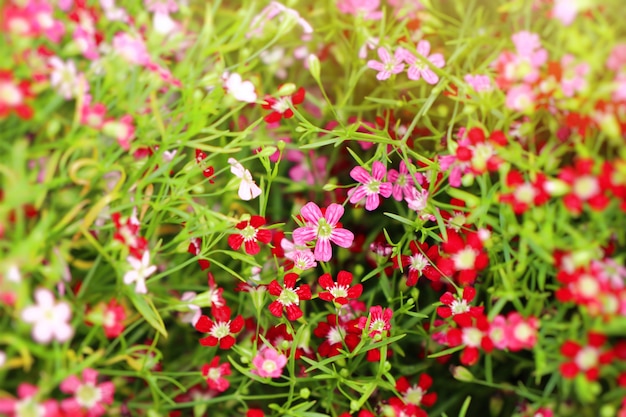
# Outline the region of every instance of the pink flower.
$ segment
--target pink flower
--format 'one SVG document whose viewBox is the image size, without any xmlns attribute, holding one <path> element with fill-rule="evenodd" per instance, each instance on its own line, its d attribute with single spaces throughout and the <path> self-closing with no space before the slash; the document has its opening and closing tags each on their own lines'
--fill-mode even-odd
<svg viewBox="0 0 626 417">
<path fill-rule="evenodd" d="M 87 31 L 81 26 L 77 26 L 73 33 L 73 38 L 74 42 L 78 47 L 84 57 L 90 60 L 95 60 L 100 57 L 97 46 L 95 38 L 93 34 Z"/>
<path fill-rule="evenodd" d="M 251 372 L 262 377 L 276 378 L 280 377 L 287 362 L 286 356 L 277 352 L 273 347 L 263 347 L 257 354 L 251 363 L 254 367 Z"/>
<path fill-rule="evenodd" d="M 392 185 L 388 182 L 383 182 L 383 178 L 385 177 L 387 172 L 385 167 L 379 160 L 372 163 L 372 172 L 371 176 L 363 167 L 358 166 L 352 169 L 350 173 L 351 177 L 362 184 L 355 189 L 350 190 L 349 194 L 351 203 L 355 204 L 366 198 L 365 209 L 369 211 L 375 210 L 380 204 L 379 194 L 386 198 L 390 197 L 392 193 Z"/>
<path fill-rule="evenodd" d="M 433 71 L 429 67 L 424 61 L 424 59 L 430 61 L 431 64 L 438 68 L 442 68 L 445 64 L 445 60 L 442 54 L 438 53 L 430 55 L 430 51 L 431 47 L 429 42 L 425 40 L 420 40 L 417 46 L 417 53 L 422 56 L 422 59 L 418 58 L 411 53 L 404 49 L 401 49 L 401 53 L 408 66 L 407 75 L 410 80 L 418 80 L 422 78 L 429 84 L 433 85 L 437 83 L 439 79 L 438 75 Z"/>
<path fill-rule="evenodd" d="M 61 414 L 57 402 L 53 400 L 47 400 L 42 403 L 36 402 L 38 387 L 25 383 L 21 383 L 17 389 L 17 393 L 19 400 L 10 398 L 0 398 L 0 415 L 11 417 L 20 417 L 24 415 L 34 415 L 42 417 L 59 417 Z"/>
<path fill-rule="evenodd" d="M 135 283 L 135 292 L 139 294 L 147 294 L 147 289 L 145 280 L 156 271 L 157 267 L 153 265 L 150 265 L 150 254 L 147 249 L 140 260 L 133 256 L 128 256 L 127 261 L 132 268 L 125 274 L 123 279 L 125 284 L 130 284 Z"/>
<path fill-rule="evenodd" d="M 583 7 L 586 2 L 579 0 L 554 0 L 554 6 L 552 12 L 552 16 L 557 19 L 561 21 L 565 26 L 569 26 L 574 20 L 579 12 Z"/>
<path fill-rule="evenodd" d="M 367 20 L 380 20 L 384 16 L 382 12 L 377 10 L 380 6 L 380 0 L 338 0 L 337 5 L 338 9 L 343 13 L 361 17 Z"/>
<path fill-rule="evenodd" d="M 238 161 L 233 158 L 229 158 L 228 162 L 231 166 L 230 172 L 240 179 L 241 179 L 238 190 L 238 194 L 241 199 L 247 201 L 251 200 L 257 197 L 261 194 L 262 190 L 256 184 L 249 170 L 245 169 Z"/>
<path fill-rule="evenodd" d="M 106 414 L 105 404 L 111 404 L 113 401 L 113 396 L 115 389 L 114 384 L 110 382 L 97 383 L 98 372 L 89 368 L 85 368 L 82 374 L 82 381 L 75 375 L 70 376 L 63 381 L 60 386 L 60 390 L 64 393 L 74 395 L 74 397 L 68 399 L 64 399 L 61 403 L 61 407 L 66 414 L 74 416 L 98 417 Z"/>
<path fill-rule="evenodd" d="M 133 125 L 133 119 L 131 115 L 128 114 L 123 116 L 118 120 L 112 120 L 106 121 L 102 127 L 104 133 L 116 139 L 118 143 L 123 149 L 128 151 L 130 148 L 130 141 L 134 138 L 135 128 Z"/>
<path fill-rule="evenodd" d="M 535 94 L 531 87 L 526 84 L 522 84 L 512 88 L 507 92 L 506 99 L 506 106 L 511 109 L 516 111 L 523 112 L 529 111 L 533 109 L 534 104 L 535 100 Z"/>
<path fill-rule="evenodd" d="M 215 356 L 210 364 L 204 364 L 201 371 L 206 380 L 209 387 L 219 392 L 224 392 L 229 388 L 230 384 L 228 380 L 223 377 L 226 376 L 231 375 L 230 363 L 226 362 L 220 365 L 219 362 L 219 357 Z"/>
<path fill-rule="evenodd" d="M 62 343 L 68 341 L 72 336 L 74 332 L 69 322 L 71 318 L 71 309 L 68 303 L 63 301 L 56 303 L 53 294 L 50 290 L 44 288 L 40 288 L 35 291 L 34 296 L 37 304 L 25 308 L 21 313 L 22 320 L 28 323 L 34 324 L 32 331 L 32 338 L 37 342 L 45 344 L 49 343 L 54 339 Z"/>
<path fill-rule="evenodd" d="M 301 210 L 301 214 L 305 221 L 305 225 L 294 230 L 293 234 L 294 242 L 298 245 L 302 245 L 317 239 L 314 251 L 315 260 L 326 262 L 332 258 L 332 251 L 330 241 L 341 247 L 347 248 L 351 246 L 354 239 L 354 234 L 338 225 L 340 219 L 344 212 L 343 206 L 335 203 L 331 204 L 326 208 L 324 213 L 315 203 L 309 201 Z"/>
<path fill-rule="evenodd" d="M 539 325 L 538 318 L 532 317 L 525 319 L 517 312 L 512 312 L 507 316 L 506 337 L 508 350 L 517 351 L 524 349 L 532 349 L 537 342 L 537 333 Z"/>
<path fill-rule="evenodd" d="M 392 59 L 392 57 L 385 47 L 380 47 L 378 50 L 378 55 L 382 62 L 371 60 L 366 63 L 368 67 L 379 72 L 376 77 L 380 81 L 390 78 L 392 74 L 398 74 L 404 70 L 403 53 L 401 48 L 397 48 Z"/>
<path fill-rule="evenodd" d="M 395 200 L 400 201 L 412 195 L 412 190 L 414 184 L 414 180 L 407 167 L 405 161 L 401 161 L 399 165 L 399 171 L 391 168 L 388 172 L 388 180 L 393 184 L 392 195 Z M 415 177 L 418 183 L 422 184 L 424 180 L 424 176 L 420 173 L 416 173 Z"/>
<path fill-rule="evenodd" d="M 385 332 L 391 329 L 391 323 L 390 321 L 393 315 L 393 311 L 389 308 L 384 309 L 380 306 L 371 306 L 368 317 L 359 317 L 358 328 L 365 329 L 367 324 L 367 329 L 369 337 L 376 340 L 380 339 Z"/>
<path fill-rule="evenodd" d="M 130 34 L 123 32 L 118 32 L 113 39 L 113 48 L 116 52 L 118 54 L 128 62 L 136 65 L 145 66 L 151 62 L 151 58 L 148 52 L 144 41 L 140 38 L 132 36 Z"/>
<path fill-rule="evenodd" d="M 83 101 L 81 109 L 81 118 L 80 122 L 84 125 L 91 127 L 98 130 L 102 130 L 105 120 L 106 111 L 106 107 L 103 103 L 98 103 L 91 105 L 91 95 L 85 95 Z"/>
<path fill-rule="evenodd" d="M 224 89 L 237 100 L 242 102 L 253 103 L 257 101 L 257 96 L 254 85 L 251 81 L 243 81 L 241 75 L 236 73 L 228 74 L 227 72 L 222 75 Z"/>
<path fill-rule="evenodd" d="M 491 83 L 491 79 L 486 75 L 476 75 L 466 74 L 464 80 L 477 92 L 486 91 L 490 91 L 494 88 Z"/>
</svg>

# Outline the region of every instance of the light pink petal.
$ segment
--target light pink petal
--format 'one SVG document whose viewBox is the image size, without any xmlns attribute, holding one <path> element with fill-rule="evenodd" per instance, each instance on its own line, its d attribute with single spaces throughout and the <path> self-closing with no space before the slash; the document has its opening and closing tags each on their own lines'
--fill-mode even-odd
<svg viewBox="0 0 626 417">
<path fill-rule="evenodd" d="M 407 72 L 407 74 L 408 78 L 415 81 L 419 80 L 421 78 L 421 74 L 419 69 L 418 69 L 414 66 L 410 66 Z"/>
<path fill-rule="evenodd" d="M 108 381 L 99 385 L 100 393 L 101 391 L 102 402 L 109 404 L 111 404 L 113 400 L 114 390 L 115 392 L 115 387 L 113 382 Z"/>
<path fill-rule="evenodd" d="M 72 336 L 73 335 L 73 331 L 72 327 L 68 324 L 64 323 L 58 323 L 54 328 L 55 337 L 57 341 L 62 342 L 68 341 Z"/>
<path fill-rule="evenodd" d="M 367 192 L 365 187 L 363 186 L 359 186 L 356 188 L 349 191 L 350 198 L 349 199 L 350 203 L 355 204 L 357 203 L 367 196 Z"/>
<path fill-rule="evenodd" d="M 41 307 L 52 307 L 54 304 L 54 296 L 50 290 L 43 288 L 38 288 L 35 292 L 34 297 L 37 303 Z"/>
<path fill-rule="evenodd" d="M 380 203 L 379 195 L 377 194 L 371 194 L 367 195 L 366 200 L 365 209 L 369 211 L 375 210 L 379 205 Z"/>
<path fill-rule="evenodd" d="M 429 57 L 429 61 L 435 66 L 438 68 L 442 68 L 445 64 L 445 60 L 442 54 L 438 53 L 437 53 L 435 54 L 434 54 Z"/>
<path fill-rule="evenodd" d="M 332 251 L 330 241 L 325 239 L 319 239 L 316 244 L 314 251 L 315 260 L 325 262 L 329 261 L 332 257 Z"/>
<path fill-rule="evenodd" d="M 379 56 L 383 63 L 386 63 L 391 61 L 391 57 L 389 53 L 386 48 L 382 47 L 379 47 L 377 51 Z"/>
<path fill-rule="evenodd" d="M 330 240 L 337 245 L 344 248 L 349 248 L 352 244 L 354 240 L 354 234 L 346 229 L 341 228 L 339 229 L 334 229 L 331 234 Z"/>
<path fill-rule="evenodd" d="M 427 40 L 422 40 L 418 43 L 417 48 L 417 52 L 423 56 L 426 57 L 429 55 L 430 51 L 430 44 Z"/>
<path fill-rule="evenodd" d="M 328 223 L 333 226 L 337 224 L 344 213 L 344 208 L 341 204 L 332 203 L 328 207 L 324 216 Z"/>
<path fill-rule="evenodd" d="M 363 167 L 359 166 L 353 168 L 350 172 L 350 176 L 355 180 L 363 184 L 368 183 L 371 177 L 369 173 Z"/>
<path fill-rule="evenodd" d="M 368 67 L 377 71 L 384 71 L 385 68 L 383 64 L 379 62 L 374 60 L 371 60 L 367 62 L 367 65 Z"/>
<path fill-rule="evenodd" d="M 96 370 L 89 368 L 87 368 L 83 370 L 82 374 L 83 380 L 85 383 L 89 383 L 94 385 L 98 384 L 97 383 L 98 372 Z"/>
<path fill-rule="evenodd" d="M 30 306 L 22 310 L 21 316 L 22 320 L 28 323 L 33 323 L 37 322 L 40 318 L 41 317 L 41 313 L 39 308 L 35 306 Z"/>
<path fill-rule="evenodd" d="M 425 81 L 429 84 L 433 85 L 437 83 L 439 79 L 439 78 L 432 70 L 428 69 L 421 70 L 421 74 Z"/>
<path fill-rule="evenodd" d="M 66 415 L 75 416 L 73 415 L 78 416 L 82 414 L 81 411 L 81 407 L 77 400 L 74 397 L 62 400 L 61 404 L 61 408 L 62 408 Z"/>
<path fill-rule="evenodd" d="M 63 393 L 70 394 L 74 394 L 77 390 L 80 387 L 81 383 L 80 379 L 76 376 L 72 375 L 68 377 L 60 384 L 60 389 Z"/>
<path fill-rule="evenodd" d="M 317 237 L 317 231 L 316 227 L 306 226 L 308 227 L 301 227 L 294 230 L 293 235 L 294 242 L 299 245 L 304 244 L 313 240 Z"/>
<path fill-rule="evenodd" d="M 71 317 L 71 309 L 69 305 L 65 302 L 61 302 L 54 307 L 55 318 L 59 321 L 63 321 L 64 322 L 69 321 Z"/>
<path fill-rule="evenodd" d="M 53 328 L 48 325 L 50 324 L 41 322 L 34 325 L 32 332 L 32 338 L 36 341 L 40 343 L 48 343 L 52 340 L 53 332 Z"/>
<path fill-rule="evenodd" d="M 310 202 L 303 206 L 301 210 L 301 214 L 305 220 L 314 224 L 317 225 L 319 219 L 323 217 L 322 213 L 319 207 L 313 202 Z"/>
<path fill-rule="evenodd" d="M 391 74 L 391 72 L 387 71 L 382 71 L 384 72 L 379 72 L 376 77 L 378 80 L 382 81 L 390 78 Z"/>
<path fill-rule="evenodd" d="M 375 161 L 372 165 L 372 176 L 374 179 L 379 180 L 379 181 L 383 179 L 387 172 L 386 167 L 379 161 Z"/>
</svg>

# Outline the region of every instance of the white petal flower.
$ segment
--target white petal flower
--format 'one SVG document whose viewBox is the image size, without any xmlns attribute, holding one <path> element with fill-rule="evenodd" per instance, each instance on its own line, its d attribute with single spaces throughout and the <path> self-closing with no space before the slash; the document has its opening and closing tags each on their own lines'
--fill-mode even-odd
<svg viewBox="0 0 626 417">
<path fill-rule="evenodd" d="M 65 342 L 71 338 L 74 332 L 69 323 L 71 316 L 71 310 L 69 305 L 63 301 L 56 303 L 52 292 L 48 289 L 40 288 L 36 290 L 34 297 L 37 304 L 25 308 L 22 312 L 21 316 L 22 320 L 28 323 L 34 324 L 32 331 L 32 338 L 39 343 L 48 343 L 54 340 L 61 342 Z"/>
<path fill-rule="evenodd" d="M 140 260 L 130 255 L 127 260 L 132 269 L 125 273 L 123 280 L 125 284 L 130 284 L 135 283 L 135 293 L 145 294 L 147 293 L 147 289 L 145 280 L 155 272 L 157 268 L 156 266 L 150 264 L 150 256 L 149 251 L 146 250 L 143 255 L 141 260 Z"/>
<path fill-rule="evenodd" d="M 249 170 L 245 169 L 240 163 L 233 158 L 229 158 L 228 162 L 231 164 L 231 172 L 237 177 L 241 179 L 240 186 L 239 184 L 238 194 L 241 199 L 246 201 L 251 200 L 257 197 L 261 194 L 262 190 L 256 184 Z"/>
</svg>

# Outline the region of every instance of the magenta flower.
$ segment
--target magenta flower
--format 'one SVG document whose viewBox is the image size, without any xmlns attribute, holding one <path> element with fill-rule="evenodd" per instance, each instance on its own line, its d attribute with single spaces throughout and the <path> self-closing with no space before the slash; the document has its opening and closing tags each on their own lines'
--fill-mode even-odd
<svg viewBox="0 0 626 417">
<path fill-rule="evenodd" d="M 202 374 L 206 379 L 209 388 L 213 389 L 219 392 L 224 392 L 229 388 L 230 382 L 224 377 L 230 375 L 231 375 L 230 362 L 219 364 L 219 357 L 215 356 L 210 364 L 204 364 L 201 369 Z"/>
<path fill-rule="evenodd" d="M 368 67 L 379 72 L 376 77 L 379 80 L 386 80 L 393 74 L 397 74 L 403 71 L 405 66 L 403 56 L 403 49 L 399 48 L 395 51 L 393 58 L 384 46 L 378 49 L 378 55 L 382 62 L 371 60 L 366 63 Z"/>
<path fill-rule="evenodd" d="M 357 327 L 361 329 L 367 329 L 369 337 L 375 340 L 380 340 L 385 332 L 391 329 L 391 319 L 393 315 L 393 311 L 389 308 L 383 308 L 380 306 L 372 306 L 370 309 L 369 316 L 365 317 L 365 316 L 360 317 Z"/>
<path fill-rule="evenodd" d="M 281 376 L 283 369 L 287 362 L 287 359 L 285 355 L 279 353 L 273 348 L 263 347 L 257 354 L 253 360 L 252 363 L 254 367 L 251 372 L 262 377 L 277 378 Z"/>
<path fill-rule="evenodd" d="M 409 79 L 414 80 L 418 80 L 422 78 L 429 84 L 433 85 L 437 83 L 439 79 L 437 75 L 423 60 L 418 58 L 411 53 L 403 49 L 402 48 L 401 54 L 409 67 L 407 73 Z M 429 61 L 433 65 L 438 68 L 442 68 L 445 64 L 445 60 L 442 54 L 438 53 L 430 55 L 430 43 L 425 40 L 421 40 L 417 46 L 417 53 Z"/>
<path fill-rule="evenodd" d="M 351 14 L 355 16 L 360 16 L 364 19 L 369 20 L 380 20 L 383 15 L 382 11 L 378 10 L 380 6 L 380 0 L 340 0 L 336 3 L 338 8 L 342 13 Z"/>
<path fill-rule="evenodd" d="M 375 161 L 372 165 L 372 174 L 370 175 L 363 167 L 357 166 L 350 171 L 350 176 L 362 184 L 349 192 L 350 197 L 349 201 L 353 204 L 357 203 L 364 198 L 366 198 L 365 209 L 371 211 L 377 208 L 380 203 L 379 194 L 386 198 L 391 196 L 393 187 L 390 182 L 382 182 L 387 172 L 385 166 L 379 161 Z"/>
<path fill-rule="evenodd" d="M 21 383 L 17 389 L 17 395 L 19 399 L 7 398 L 0 398 L 0 416 L 16 417 L 24 415 L 34 415 L 46 417 L 59 416 L 60 412 L 57 402 L 54 400 L 46 400 L 41 403 L 37 401 L 37 387 L 27 383 Z"/>
<path fill-rule="evenodd" d="M 392 193 L 393 198 L 398 201 L 401 201 L 405 198 L 409 198 L 412 194 L 412 189 L 414 185 L 414 180 L 407 167 L 405 161 L 401 161 L 399 167 L 399 171 L 391 168 L 388 172 L 388 180 L 393 184 Z M 422 173 L 416 173 L 415 177 L 420 185 L 424 182 L 425 179 Z"/>
<path fill-rule="evenodd" d="M 61 402 L 61 407 L 67 415 L 79 415 L 89 417 L 98 417 L 103 415 L 107 412 L 103 404 L 111 404 L 113 400 L 113 396 L 115 389 L 114 384 L 110 382 L 97 383 L 98 372 L 89 368 L 85 368 L 82 374 L 82 381 L 75 375 L 70 376 L 63 381 L 60 386 L 60 390 L 65 393 L 75 395 L 71 398 L 65 399 Z"/>
<path fill-rule="evenodd" d="M 301 210 L 301 215 L 305 221 L 305 226 L 297 228 L 293 233 L 294 242 L 298 245 L 303 245 L 317 239 L 314 250 L 315 260 L 324 262 L 329 261 L 332 257 L 332 251 L 330 241 L 341 247 L 347 248 L 351 246 L 354 239 L 354 234 L 338 225 L 340 219 L 344 212 L 343 206 L 334 203 L 329 205 L 324 212 L 313 202 L 308 202 Z"/>
</svg>

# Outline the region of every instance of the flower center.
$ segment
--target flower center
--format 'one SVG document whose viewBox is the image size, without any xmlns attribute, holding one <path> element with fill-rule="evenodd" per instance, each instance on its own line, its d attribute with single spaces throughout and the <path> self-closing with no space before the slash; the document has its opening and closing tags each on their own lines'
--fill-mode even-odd
<svg viewBox="0 0 626 417">
<path fill-rule="evenodd" d="M 348 287 L 346 286 L 341 285 L 336 285 L 329 289 L 329 291 L 333 297 L 338 298 L 342 297 L 344 298 L 348 296 Z"/>
<path fill-rule="evenodd" d="M 406 174 L 399 174 L 397 178 L 396 183 L 398 186 L 402 188 L 406 186 L 408 182 Z"/>
<path fill-rule="evenodd" d="M 288 288 L 284 288 L 286 289 L 283 289 L 279 297 L 278 296 L 278 301 L 284 306 L 288 306 L 293 304 L 298 305 L 299 305 L 299 298 L 297 294 L 294 289 Z"/>
<path fill-rule="evenodd" d="M 515 199 L 520 202 L 524 203 L 529 204 L 533 203 L 536 193 L 536 191 L 532 184 L 524 183 L 517 188 L 514 193 Z"/>
<path fill-rule="evenodd" d="M 257 229 L 250 225 L 249 225 L 242 229 L 240 233 L 244 238 L 245 241 L 256 241 Z"/>
<path fill-rule="evenodd" d="M 218 339 L 222 339 L 230 334 L 230 321 L 226 322 L 223 322 L 215 323 L 211 329 L 210 334 Z"/>
<path fill-rule="evenodd" d="M 275 103 L 270 107 L 277 112 L 282 114 L 283 113 L 287 110 L 289 109 L 290 98 L 288 97 L 282 97 L 278 99 L 277 99 Z"/>
<path fill-rule="evenodd" d="M 412 404 L 419 406 L 421 403 L 424 393 L 424 391 L 418 386 L 414 385 L 407 390 L 404 396 L 405 401 Z"/>
<path fill-rule="evenodd" d="M 95 386 L 90 384 L 84 384 L 80 385 L 76 392 L 76 399 L 78 403 L 82 406 L 86 408 L 91 408 L 98 403 L 101 399 L 101 393 L 99 389 Z"/>
<path fill-rule="evenodd" d="M 581 295 L 586 298 L 594 298 L 598 293 L 600 289 L 598 283 L 594 277 L 590 275 L 586 274 L 581 276 L 578 282 L 577 288 Z"/>
<path fill-rule="evenodd" d="M 472 157 L 472 165 L 474 169 L 480 172 L 486 170 L 488 160 L 494 155 L 494 149 L 490 145 L 482 143 L 475 146 L 473 150 Z"/>
<path fill-rule="evenodd" d="M 20 90 L 12 83 L 3 82 L 5 83 L 0 83 L 0 101 L 10 106 L 15 106 L 20 104 L 23 100 L 23 96 Z"/>
<path fill-rule="evenodd" d="M 469 307 L 466 300 L 462 299 L 463 300 L 454 300 L 451 305 L 450 307 L 453 315 L 464 313 L 469 311 Z"/>
<path fill-rule="evenodd" d="M 324 218 L 320 218 L 318 222 L 317 232 L 318 238 L 327 239 L 329 239 L 332 233 L 332 227 Z"/>
<path fill-rule="evenodd" d="M 43 417 L 45 414 L 45 409 L 30 398 L 28 398 L 16 404 L 15 409 L 15 417 Z"/>
<path fill-rule="evenodd" d="M 528 341 L 535 336 L 535 329 L 526 323 L 522 323 L 514 328 L 514 335 L 517 340 L 524 342 Z"/>
<path fill-rule="evenodd" d="M 598 363 L 599 357 L 597 349 L 592 347 L 585 347 L 579 351 L 575 358 L 575 363 L 582 371 L 586 371 L 595 367 Z"/>
<path fill-rule="evenodd" d="M 421 254 L 418 253 L 411 256 L 410 257 L 410 269 L 418 272 L 421 273 L 429 264 L 428 260 Z"/>
<path fill-rule="evenodd" d="M 217 380 L 221 377 L 221 373 L 219 369 L 217 368 L 211 368 L 208 373 L 207 376 L 208 378 L 213 380 Z"/>
<path fill-rule="evenodd" d="M 380 188 L 381 182 L 377 180 L 371 180 L 365 185 L 366 191 L 367 189 L 367 194 L 378 194 L 380 190 Z"/>
<path fill-rule="evenodd" d="M 599 192 L 599 185 L 597 180 L 595 177 L 587 175 L 577 179 L 574 183 L 573 190 L 576 195 L 583 200 L 587 200 Z"/>
<path fill-rule="evenodd" d="M 471 328 L 467 328 L 463 329 L 463 334 L 462 339 L 464 344 L 470 347 L 480 347 L 483 335 L 482 331 L 477 328 L 473 327 Z"/>
<path fill-rule="evenodd" d="M 469 270 L 474 268 L 476 258 L 479 252 L 468 246 L 452 256 L 454 262 L 455 268 L 459 271 L 465 270 Z"/>
<path fill-rule="evenodd" d="M 262 365 L 262 368 L 264 372 L 270 374 L 277 370 L 277 366 L 275 361 L 269 359 L 265 359 Z"/>
<path fill-rule="evenodd" d="M 333 344 L 340 343 L 344 340 L 345 334 L 345 330 L 340 326 L 335 327 L 331 328 L 327 335 L 327 339 L 330 344 Z"/>
<path fill-rule="evenodd" d="M 449 222 L 452 228 L 458 232 L 459 228 L 465 224 L 467 219 L 464 213 L 455 211 L 453 216 L 450 218 Z"/>
</svg>

